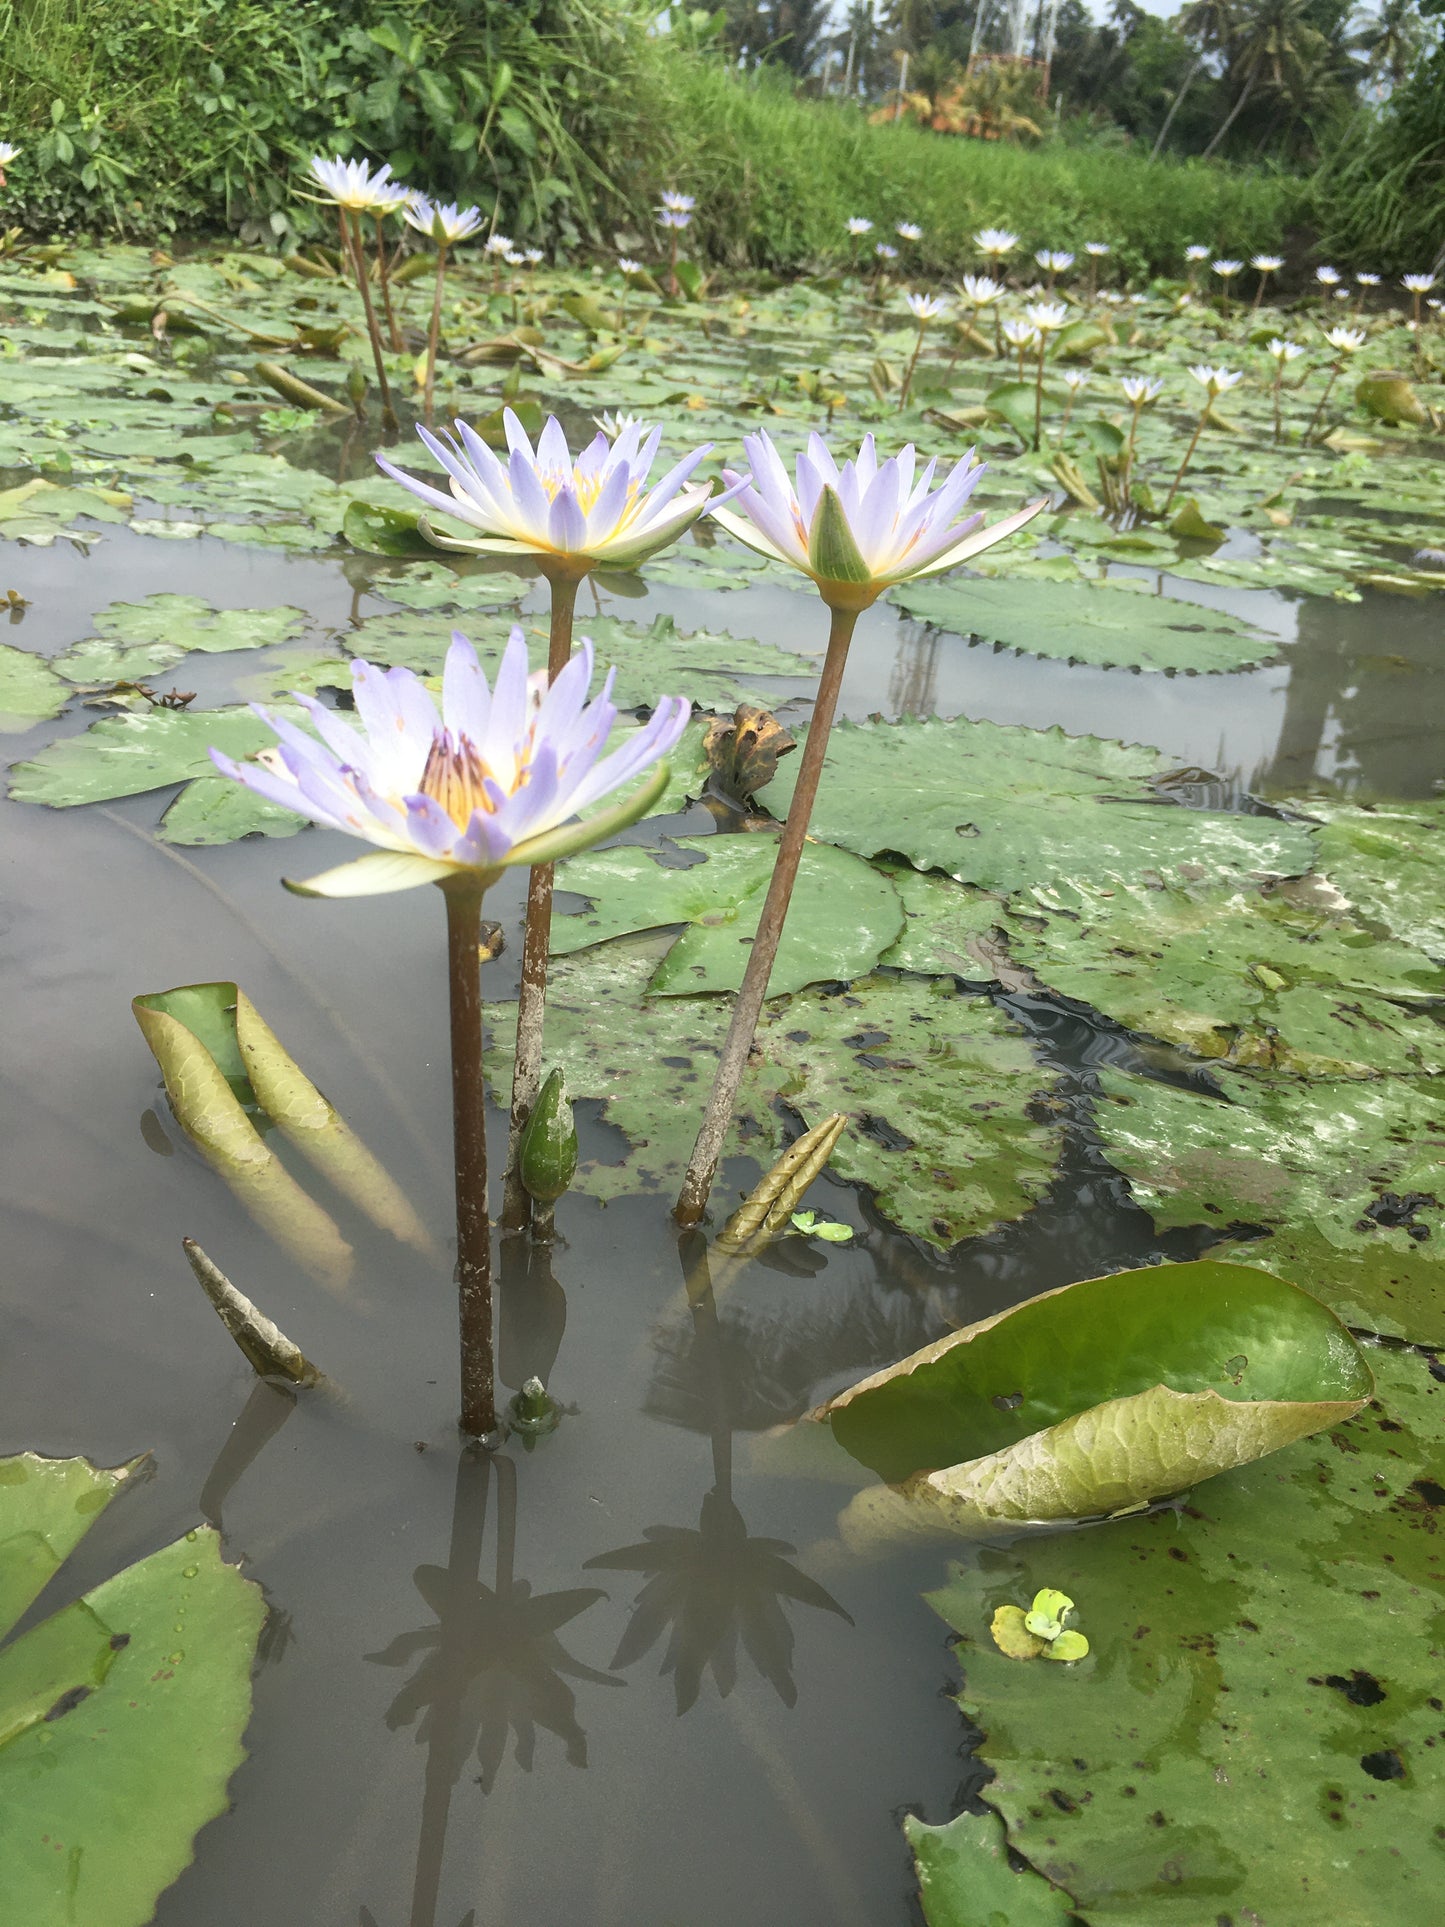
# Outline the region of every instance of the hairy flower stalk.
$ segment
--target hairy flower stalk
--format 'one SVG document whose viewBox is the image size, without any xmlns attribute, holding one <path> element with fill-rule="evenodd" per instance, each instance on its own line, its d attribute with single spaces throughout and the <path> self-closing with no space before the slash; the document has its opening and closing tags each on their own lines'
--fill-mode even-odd
<svg viewBox="0 0 1445 1927">
<path fill-rule="evenodd" d="M 480 1438 L 495 1432 L 491 1250 L 484 1115 L 479 937 L 483 894 L 510 866 L 545 863 L 600 842 L 644 814 L 667 784 L 666 756 L 686 726 L 690 707 L 679 698 L 662 697 L 648 722 L 610 755 L 603 755 L 618 713 L 610 698 L 612 677 L 590 703 L 593 651 L 586 641 L 549 689 L 540 677 L 529 677 L 525 637 L 514 628 L 491 689 L 470 644 L 455 631 L 445 664 L 440 712 L 423 682 L 408 670 L 352 664 L 353 697 L 361 730 L 313 698 L 296 695 L 318 734 L 255 707 L 279 738 L 277 746 L 243 765 L 212 749 L 217 770 L 270 801 L 377 846 L 370 854 L 287 887 L 313 898 L 367 896 L 436 883 L 447 905 L 463 1430 Z M 576 815 L 651 768 L 653 774 L 626 801 L 579 824 Z"/>
<path fill-rule="evenodd" d="M 394 432 L 399 425 L 384 364 L 384 354 L 371 291 L 371 279 L 365 256 L 362 223 L 363 212 L 372 211 L 380 217 L 405 205 L 411 193 L 390 177 L 390 168 L 384 165 L 373 174 L 365 160 L 347 162 L 339 159 L 328 161 L 318 155 L 308 164 L 311 180 L 338 209 L 344 259 L 349 252 L 362 300 L 382 403 L 383 427 Z"/>
<path fill-rule="evenodd" d="M 601 430 L 574 461 L 559 423 L 549 417 L 534 447 L 510 409 L 503 411 L 509 452 L 505 463 L 462 421 L 453 436 L 417 431 L 449 476 L 448 494 L 376 457 L 382 469 L 427 504 L 479 530 L 475 540 L 440 535 L 423 514 L 417 525 L 426 538 L 447 549 L 532 558 L 551 589 L 548 677 L 559 677 L 570 657 L 576 596 L 582 580 L 597 567 L 631 570 L 681 536 L 699 518 L 709 499 L 709 486 L 688 480 L 712 444 L 696 448 L 649 490 L 646 484 L 660 444 L 660 428 L 643 438 L 642 424 L 630 420 L 612 440 Z M 516 1170 L 516 1151 L 540 1084 L 553 883 L 551 864 L 534 867 L 528 890 L 503 1225 L 508 1232 L 526 1229 L 531 1206 Z"/>
<path fill-rule="evenodd" d="M 831 616 L 827 650 L 793 797 L 780 838 L 776 862 L 709 1098 L 674 1215 L 685 1227 L 701 1220 L 766 994 L 811 817 L 857 616 L 895 583 L 947 570 L 1007 538 L 1048 504 L 1045 497 L 986 529 L 979 514 L 963 513 L 984 469 L 969 453 L 935 489 L 935 461 L 917 473 L 914 447 L 879 463 L 871 434 L 841 470 L 821 437 L 813 433 L 791 479 L 767 433 L 761 430 L 745 439 L 749 473 L 724 472 L 737 506 L 713 508 L 714 519 L 744 545 L 812 579 Z"/>
<path fill-rule="evenodd" d="M 1235 386 L 1242 377 L 1240 373 L 1203 365 L 1189 367 L 1188 373 L 1206 389 L 1205 403 L 1182 462 L 1162 507 L 1161 513 L 1166 513 L 1171 505 L 1186 472 L 1217 397 Z"/>
<path fill-rule="evenodd" d="M 414 193 L 404 210 L 404 218 L 411 227 L 432 240 L 437 250 L 437 265 L 432 312 L 429 331 L 423 408 L 427 424 L 432 421 L 435 377 L 439 345 L 447 255 L 450 248 L 478 231 L 482 224 L 482 215 L 475 205 L 460 211 L 455 204 L 435 205 L 422 193 Z"/>
</svg>

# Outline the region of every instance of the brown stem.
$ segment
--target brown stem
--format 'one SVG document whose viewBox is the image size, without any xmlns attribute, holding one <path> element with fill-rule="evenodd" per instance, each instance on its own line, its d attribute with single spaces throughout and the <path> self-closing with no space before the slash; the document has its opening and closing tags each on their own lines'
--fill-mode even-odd
<svg viewBox="0 0 1445 1927">
<path fill-rule="evenodd" d="M 404 346 L 393 307 L 388 259 L 383 226 L 383 213 L 379 209 L 375 213 L 378 271 L 391 346 L 394 352 L 401 352 Z"/>
<path fill-rule="evenodd" d="M 1338 361 L 1332 368 L 1326 387 L 1322 394 L 1309 424 L 1302 439 L 1304 444 L 1308 444 L 1312 439 L 1334 386 L 1342 369 L 1343 363 Z"/>
<path fill-rule="evenodd" d="M 438 243 L 437 271 L 428 341 L 426 377 L 424 391 L 424 416 L 428 424 L 432 423 L 435 374 L 438 352 L 446 260 L 446 246 Z"/>
<path fill-rule="evenodd" d="M 1198 421 L 1182 462 L 1160 512 L 1167 513 L 1191 460 L 1213 403 L 1212 395 Z"/>
<path fill-rule="evenodd" d="M 484 1090 L 482 1071 L 483 1019 L 480 973 L 480 917 L 484 888 L 476 876 L 457 871 L 442 887 L 446 899 L 450 998 L 458 1287 L 461 1379 L 461 1428 L 469 1435 L 483 1439 L 496 1430 L 490 1219 L 488 1212 Z"/>
<path fill-rule="evenodd" d="M 920 322 L 912 354 L 906 370 L 899 401 L 900 411 L 907 406 L 911 390 L 911 386 L 923 343 L 926 323 Z"/>
<path fill-rule="evenodd" d="M 360 216 L 358 212 L 352 223 L 343 222 L 350 232 L 352 262 L 360 291 L 373 352 L 378 385 L 382 400 L 382 417 L 384 430 L 395 431 L 399 426 L 384 365 L 383 352 L 363 250 Z"/>
<path fill-rule="evenodd" d="M 1033 447 L 1036 452 L 1040 448 L 1041 435 L 1042 394 L 1047 337 L 1041 333 L 1039 340 L 1035 389 L 1035 415 Z"/>
<path fill-rule="evenodd" d="M 811 817 L 858 610 L 833 607 L 827 651 L 793 797 L 785 823 L 767 896 L 721 1053 L 713 1087 L 674 1214 L 680 1224 L 691 1227 L 702 1218 L 766 994 Z"/>
<path fill-rule="evenodd" d="M 1276 444 L 1281 440 L 1282 423 L 1281 416 L 1283 363 L 1277 363 L 1273 394 L 1273 439 Z"/>
<path fill-rule="evenodd" d="M 543 1030 L 553 893 L 554 865 L 533 866 L 529 875 L 520 984 L 509 1141 L 501 1220 L 504 1233 L 525 1231 L 531 1215 L 531 1203 L 518 1171 L 518 1153 L 521 1136 L 536 1100 L 541 1080 Z M 551 596 L 548 670 L 549 684 L 571 659 L 574 609 L 583 574 L 571 569 L 559 569 L 549 573 Z"/>
</svg>

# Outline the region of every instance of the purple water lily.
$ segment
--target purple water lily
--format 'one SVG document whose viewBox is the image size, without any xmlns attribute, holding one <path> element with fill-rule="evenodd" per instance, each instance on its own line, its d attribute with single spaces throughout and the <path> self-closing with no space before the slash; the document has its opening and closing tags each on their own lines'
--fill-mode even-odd
<svg viewBox="0 0 1445 1927">
<path fill-rule="evenodd" d="M 210 752 L 217 769 L 267 800 L 379 846 L 376 852 L 290 887 L 302 894 L 338 897 L 381 894 L 469 871 L 488 880 L 510 865 L 544 863 L 595 843 L 640 816 L 666 785 L 665 765 L 623 805 L 576 825 L 570 819 L 663 759 L 681 736 L 690 712 L 685 699 L 663 696 L 649 720 L 608 756 L 603 754 L 619 712 L 610 699 L 614 670 L 590 703 L 594 648 L 586 640 L 548 690 L 544 676 L 529 676 L 524 632 L 514 627 L 491 689 L 471 644 L 455 631 L 444 668 L 441 711 L 420 679 L 405 668 L 383 669 L 359 659 L 352 666 L 354 701 L 362 731 L 313 698 L 297 695 L 322 740 L 253 704 L 280 741 L 257 761 L 239 764 L 215 748 Z"/>
</svg>

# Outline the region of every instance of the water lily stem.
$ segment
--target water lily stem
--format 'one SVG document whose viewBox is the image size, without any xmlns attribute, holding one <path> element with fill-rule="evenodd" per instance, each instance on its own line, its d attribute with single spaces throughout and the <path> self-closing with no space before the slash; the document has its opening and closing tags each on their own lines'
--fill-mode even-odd
<svg viewBox="0 0 1445 1927">
<path fill-rule="evenodd" d="M 505 1233 L 525 1231 L 531 1218 L 531 1200 L 521 1181 L 518 1165 L 519 1144 L 541 1084 L 542 1040 L 553 893 L 554 865 L 533 866 L 529 875 L 519 999 L 510 1129 L 501 1221 Z M 582 577 L 571 570 L 559 570 L 550 574 L 551 601 L 548 668 L 549 682 L 555 679 L 570 659 L 576 598 Z"/>
<path fill-rule="evenodd" d="M 899 410 L 905 409 L 908 404 L 912 383 L 922 347 L 927 325 L 925 321 L 919 321 L 917 337 L 907 366 L 899 398 Z"/>
<path fill-rule="evenodd" d="M 833 608 L 827 651 L 793 796 L 759 925 L 722 1049 L 715 1080 L 674 1214 L 681 1226 L 692 1226 L 702 1219 L 771 976 L 814 805 L 858 609 Z"/>
<path fill-rule="evenodd" d="M 426 374 L 424 389 L 424 417 L 428 424 L 432 423 L 435 376 L 439 343 L 446 265 L 447 250 L 445 244 L 438 244 L 436 276 L 432 311 L 428 339 Z"/>
<path fill-rule="evenodd" d="M 378 209 L 375 213 L 378 273 L 391 346 L 394 352 L 401 352 L 404 346 L 393 305 L 387 249 L 383 225 L 383 214 Z"/>
<path fill-rule="evenodd" d="M 1204 409 L 1196 426 L 1182 462 L 1162 507 L 1161 514 L 1167 512 L 1183 479 L 1198 443 L 1213 403 L 1212 395 Z"/>
<path fill-rule="evenodd" d="M 359 288 L 372 347 L 379 390 L 382 398 L 382 418 L 384 430 L 395 432 L 399 425 L 384 364 L 383 352 L 364 254 L 360 214 L 347 224 L 350 235 L 352 262 Z"/>
<path fill-rule="evenodd" d="M 450 997 L 457 1250 L 461 1383 L 461 1429 L 471 1436 L 483 1439 L 496 1431 L 490 1218 L 488 1211 L 484 1089 L 482 1071 L 483 1022 L 479 946 L 483 887 L 474 874 L 458 870 L 442 887 L 446 899 Z"/>
<path fill-rule="evenodd" d="M 1041 444 L 1041 425 L 1044 369 L 1047 344 L 1047 336 L 1041 332 L 1039 336 L 1035 386 L 1035 412 L 1033 450 L 1038 451 Z"/>
<path fill-rule="evenodd" d="M 1338 360 L 1332 367 L 1328 381 L 1302 439 L 1305 445 L 1312 441 L 1330 396 L 1344 364 Z"/>
</svg>

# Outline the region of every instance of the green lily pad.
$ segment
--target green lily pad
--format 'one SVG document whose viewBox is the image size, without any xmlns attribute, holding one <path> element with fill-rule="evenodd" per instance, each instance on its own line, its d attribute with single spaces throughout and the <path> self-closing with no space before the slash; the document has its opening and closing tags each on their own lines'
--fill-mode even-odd
<svg viewBox="0 0 1445 1927">
<path fill-rule="evenodd" d="M 1445 1080 L 1401 1078 L 1304 1085 L 1294 1080 L 1225 1072 L 1217 1077 L 1228 1101 L 1104 1069 L 1096 1122 L 1108 1157 L 1129 1177 L 1135 1196 L 1159 1225 L 1263 1226 L 1271 1236 L 1231 1247 L 1231 1257 L 1264 1265 L 1304 1286 L 1353 1326 L 1426 1344 L 1445 1344 L 1445 1212 L 1440 1175 L 1445 1148 Z"/>
<path fill-rule="evenodd" d="M 233 780 L 218 775 L 198 777 L 187 784 L 164 812 L 158 833 L 162 841 L 187 847 L 203 847 L 229 843 L 251 835 L 282 837 L 293 835 L 306 826 L 306 819 L 259 796 Z"/>
<path fill-rule="evenodd" d="M 0 733 L 21 733 L 37 723 L 58 715 L 71 693 L 47 661 L 25 650 L 0 643 Z"/>
<path fill-rule="evenodd" d="M 558 867 L 557 886 L 593 900 L 590 910 L 572 915 L 553 915 L 552 952 L 559 955 L 620 935 L 676 923 L 688 924 L 659 966 L 649 988 L 656 995 L 682 995 L 739 989 L 777 855 L 777 839 L 764 834 L 679 839 L 671 848 L 703 858 L 679 867 L 662 859 L 661 853 L 631 845 L 589 852 Z M 822 843 L 805 847 L 768 990 L 774 997 L 823 981 L 849 981 L 868 973 L 902 927 L 902 911 L 890 880 L 861 859 Z"/>
<path fill-rule="evenodd" d="M 0 1650 L 0 1861 L 9 1912 L 28 1927 L 140 1927 L 152 1918 L 157 1899 L 191 1861 L 194 1835 L 225 1810 L 227 1782 L 244 1757 L 240 1740 L 251 1711 L 250 1668 L 266 1610 L 258 1588 L 221 1560 L 217 1535 L 206 1529 L 188 1534 L 94 1589 Z M 0 1461 L 0 1631 L 7 1632 L 135 1467 L 103 1471 L 83 1461 L 51 1461 L 27 1454 Z"/>
<path fill-rule="evenodd" d="M 1306 1291 L 1253 1268 L 1209 1260 L 1119 1273 L 1057 1289 L 946 1337 L 839 1395 L 821 1409 L 840 1445 L 889 1483 L 857 1495 L 843 1521 L 845 1536 L 859 1537 L 889 1526 L 982 1536 L 1114 1513 L 1168 1496 L 1346 1418 L 1370 1397 L 1374 1386 L 1361 1351 L 1333 1314 Z"/>
<path fill-rule="evenodd" d="M 893 592 L 892 601 L 907 613 L 934 626 L 1045 657 L 1107 666 L 1206 673 L 1238 670 L 1271 660 L 1279 644 L 1232 616 L 1187 602 L 1165 599 L 1134 578 L 1108 578 L 1103 584 L 1010 579 L 955 578 L 902 584 Z"/>
<path fill-rule="evenodd" d="M 206 711 L 157 709 L 104 717 L 82 734 L 59 740 L 11 770 L 10 795 L 19 800 L 64 808 L 133 795 L 200 776 L 209 778 L 216 773 L 207 750 L 213 746 L 238 759 L 250 756 L 275 741 L 274 732 L 247 708 L 237 707 Z"/>
<path fill-rule="evenodd" d="M 1412 944 L 1434 957 L 1445 960 L 1445 802 L 1356 804 L 1313 799 L 1293 806 L 1325 823 L 1317 839 L 1317 865 L 1362 916 L 1378 921 L 1400 942 Z"/>
<path fill-rule="evenodd" d="M 914 1854 L 926 1927 L 1069 1927 L 1074 1917 L 1069 1899 L 1029 1867 L 1017 1871 L 1010 1860 L 1005 1829 L 999 1814 L 991 1810 L 964 1813 L 943 1826 L 932 1826 L 910 1815 L 904 1819 L 904 1831 Z"/>
<path fill-rule="evenodd" d="M 261 648 L 294 637 L 306 623 L 305 612 L 295 607 L 216 610 L 198 597 L 161 592 L 136 603 L 118 602 L 99 612 L 93 619 L 98 635 L 77 644 L 56 660 L 56 670 L 74 684 L 137 679 L 170 667 L 192 653 L 218 653 Z"/>
<path fill-rule="evenodd" d="M 1379 1402 L 1317 1437 L 1203 1485 L 1185 1507 L 1044 1541 L 984 1548 L 930 1600 L 960 1639 L 963 1711 L 984 1730 L 976 1752 L 996 1775 L 987 1789 L 1014 1846 L 1089 1922 L 1124 1927 L 1198 1927 L 1221 1919 L 1357 1927 L 1433 1918 L 1438 1878 L 1440 1612 L 1443 1604 L 1437 1450 L 1445 1393 L 1418 1353 L 1372 1350 Z M 993 1650 L 987 1631 L 993 1610 L 1052 1582 L 1089 1603 L 1091 1658 L 1075 1669 L 1016 1664 Z"/>
<path fill-rule="evenodd" d="M 1311 867 L 1312 839 L 1309 828 L 1265 817 L 1186 809 L 1153 800 L 1149 781 L 1167 772 L 1169 760 L 1150 748 L 962 719 L 837 726 L 833 733 L 811 827 L 816 837 L 869 857 L 895 851 L 920 869 L 934 869 L 998 894 L 1052 882 L 1121 874 L 1135 880 L 1174 875 L 1296 875 Z M 788 757 L 760 797 L 777 816 L 788 808 L 801 757 Z"/>
<path fill-rule="evenodd" d="M 1086 884 L 1016 899 L 1004 921 L 1010 954 L 1055 991 L 1089 1004 L 1118 1022 L 1203 1057 L 1316 1077 L 1369 1077 L 1387 1073 L 1445 1071 L 1445 1029 L 1431 1012 L 1445 995 L 1445 973 L 1408 945 L 1379 941 L 1350 917 L 1249 889 L 1147 888 L 1115 878 L 1100 887 Z"/>
</svg>

